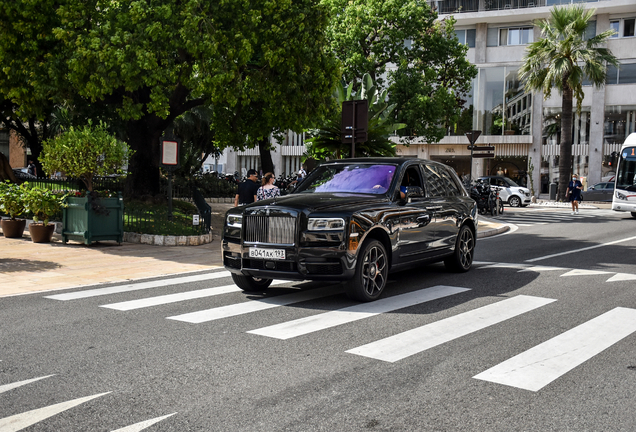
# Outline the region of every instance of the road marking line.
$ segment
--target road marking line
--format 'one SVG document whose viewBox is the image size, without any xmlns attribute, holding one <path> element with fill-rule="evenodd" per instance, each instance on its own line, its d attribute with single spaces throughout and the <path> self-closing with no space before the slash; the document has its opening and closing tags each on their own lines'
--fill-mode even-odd
<svg viewBox="0 0 636 432">
<path fill-rule="evenodd" d="M 474 378 L 528 390 L 537 391 L 589 359 L 636 331 L 636 309 L 616 308 L 518 355 L 490 369 L 475 376 Z"/>
<path fill-rule="evenodd" d="M 113 432 L 138 432 L 150 426 L 163 420 L 176 414 L 177 412 L 170 414 L 141 422 L 122 428 L 112 431 Z"/>
<path fill-rule="evenodd" d="M 595 270 L 578 269 L 574 269 L 570 271 L 561 275 L 561 277 L 570 276 L 595 275 L 606 274 L 610 274 L 614 272 L 611 272 Z"/>
<path fill-rule="evenodd" d="M 559 253 L 531 259 L 525 261 L 527 262 L 533 262 L 551 258 L 580 252 L 611 245 L 633 240 L 636 240 L 636 235 L 635 237 L 631 237 L 610 242 L 587 247 Z"/>
<path fill-rule="evenodd" d="M 636 280 L 636 275 L 630 274 L 621 273 L 617 273 L 606 281 L 607 282 L 623 281 L 632 280 Z"/>
<path fill-rule="evenodd" d="M 74 407 L 83 403 L 110 393 L 110 392 L 103 393 L 64 402 L 38 409 L 0 419 L 0 431 L 5 432 L 16 432 L 41 421 Z"/>
<path fill-rule="evenodd" d="M 509 319 L 556 301 L 555 299 L 551 299 L 522 295 L 514 297 L 454 316 L 349 350 L 345 352 L 390 362 L 395 362 L 418 353 Z"/>
<path fill-rule="evenodd" d="M 7 384 L 0 386 L 0 393 L 2 393 L 13 389 L 33 382 L 50 377 L 54 376 L 54 374 L 52 375 L 44 376 L 36 378 L 13 383 Z"/>
<path fill-rule="evenodd" d="M 329 286 L 330 287 L 302 291 L 295 293 L 283 295 L 240 303 L 204 310 L 188 313 L 166 318 L 173 320 L 197 324 L 225 318 L 264 310 L 333 295 L 342 289 L 339 285 Z"/>
<path fill-rule="evenodd" d="M 148 282 L 144 282 L 122 285 L 118 285 L 110 287 L 87 290 L 48 296 L 44 296 L 44 298 L 65 301 L 92 297 L 140 290 L 179 284 L 203 281 L 228 277 L 232 274 L 227 271 L 218 272 L 175 278 L 164 279 Z"/>
<path fill-rule="evenodd" d="M 479 266 L 480 269 L 493 268 L 505 268 L 520 269 L 524 269 L 531 266 L 529 264 L 517 263 L 496 263 L 488 265 L 480 267 Z"/>
<path fill-rule="evenodd" d="M 470 290 L 466 288 L 439 285 L 433 287 L 374 301 L 324 313 L 250 331 L 248 333 L 260 335 L 284 340 L 363 319 L 380 314 L 464 292 Z"/>
<path fill-rule="evenodd" d="M 167 304 L 219 295 L 233 292 L 242 291 L 238 286 L 233 284 L 224 286 L 184 292 L 158 296 L 122 302 L 100 305 L 100 307 L 123 311 L 131 310 Z M 287 283 L 290 281 L 280 281 L 273 281 L 271 285 L 277 285 Z"/>
<path fill-rule="evenodd" d="M 532 271 L 536 272 L 547 271 L 554 271 L 558 270 L 563 271 L 569 270 L 571 269 L 561 267 L 543 266 L 534 266 L 524 269 L 518 271 L 521 272 L 525 272 Z"/>
</svg>

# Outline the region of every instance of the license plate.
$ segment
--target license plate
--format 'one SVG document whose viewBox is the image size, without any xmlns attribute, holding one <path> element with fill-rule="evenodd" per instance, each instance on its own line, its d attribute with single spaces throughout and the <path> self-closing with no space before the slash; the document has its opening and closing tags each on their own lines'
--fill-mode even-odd
<svg viewBox="0 0 636 432">
<path fill-rule="evenodd" d="M 270 249 L 251 247 L 253 248 L 249 248 L 249 257 L 252 258 L 265 259 L 280 260 L 285 259 L 285 249 Z"/>
</svg>

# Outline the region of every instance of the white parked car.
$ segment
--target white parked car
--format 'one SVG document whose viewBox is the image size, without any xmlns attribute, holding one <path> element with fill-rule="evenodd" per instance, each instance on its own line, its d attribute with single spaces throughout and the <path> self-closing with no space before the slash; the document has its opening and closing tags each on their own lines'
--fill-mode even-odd
<svg viewBox="0 0 636 432">
<path fill-rule="evenodd" d="M 512 207 L 522 207 L 531 204 L 531 195 L 530 190 L 517 184 L 509 178 L 504 176 L 485 176 L 479 178 L 486 180 L 490 183 L 491 187 L 496 186 L 500 187 L 500 199 Z"/>
</svg>

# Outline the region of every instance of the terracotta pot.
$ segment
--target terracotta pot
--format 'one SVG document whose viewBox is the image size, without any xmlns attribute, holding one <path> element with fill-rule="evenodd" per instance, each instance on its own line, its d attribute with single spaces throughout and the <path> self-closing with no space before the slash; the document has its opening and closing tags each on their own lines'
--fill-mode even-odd
<svg viewBox="0 0 636 432">
<path fill-rule="evenodd" d="M 45 226 L 41 224 L 29 224 L 28 228 L 31 235 L 31 238 L 34 243 L 48 243 L 51 241 L 55 228 L 55 224 L 49 224 Z"/>
<path fill-rule="evenodd" d="M 26 219 L 17 219 L 13 220 L 9 219 L 3 219 L 0 223 L 3 231 L 4 237 L 9 238 L 22 238 L 26 224 Z"/>
</svg>

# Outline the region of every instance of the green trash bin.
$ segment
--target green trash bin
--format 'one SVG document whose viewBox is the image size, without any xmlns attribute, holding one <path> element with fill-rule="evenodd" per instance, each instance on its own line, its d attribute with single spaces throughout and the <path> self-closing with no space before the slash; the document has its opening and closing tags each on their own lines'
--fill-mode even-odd
<svg viewBox="0 0 636 432">
<path fill-rule="evenodd" d="M 62 238 L 64 244 L 69 240 L 79 241 L 89 245 L 93 242 L 105 240 L 116 240 L 120 246 L 123 241 L 123 216 L 124 206 L 122 197 L 119 193 L 117 197 L 101 197 L 94 199 L 90 196 L 82 197 L 66 197 L 65 202 L 66 206 L 63 210 L 63 223 Z"/>
</svg>

